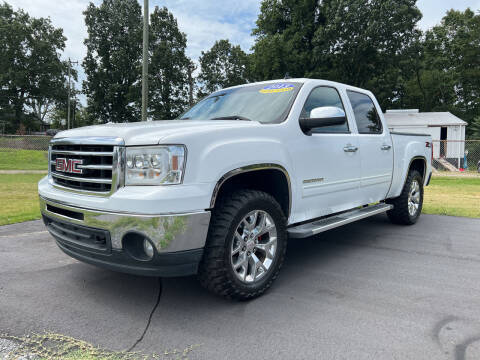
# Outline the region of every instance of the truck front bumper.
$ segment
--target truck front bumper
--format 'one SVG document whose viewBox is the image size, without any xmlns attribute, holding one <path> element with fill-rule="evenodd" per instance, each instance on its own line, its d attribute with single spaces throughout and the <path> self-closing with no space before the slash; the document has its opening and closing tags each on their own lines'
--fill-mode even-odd
<svg viewBox="0 0 480 360">
<path fill-rule="evenodd" d="M 202 257 L 210 219 L 210 211 L 176 214 L 135 214 L 124 212 L 109 212 L 78 207 L 42 197 L 40 197 L 40 207 L 44 222 L 60 248 L 67 254 L 81 261 L 117 271 L 150 276 L 179 276 L 195 274 Z M 153 256 L 148 256 L 144 247 L 145 241 L 151 244 L 153 249 Z"/>
</svg>

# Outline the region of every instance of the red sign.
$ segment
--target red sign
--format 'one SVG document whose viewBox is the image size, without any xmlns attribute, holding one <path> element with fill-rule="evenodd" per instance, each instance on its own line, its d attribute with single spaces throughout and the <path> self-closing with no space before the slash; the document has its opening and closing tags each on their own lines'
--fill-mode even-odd
<svg viewBox="0 0 480 360">
<path fill-rule="evenodd" d="M 80 174 L 84 173 L 82 168 L 78 168 L 78 165 L 83 164 L 83 160 L 77 159 L 56 158 L 55 169 L 56 171 L 60 172 L 71 173 Z"/>
</svg>

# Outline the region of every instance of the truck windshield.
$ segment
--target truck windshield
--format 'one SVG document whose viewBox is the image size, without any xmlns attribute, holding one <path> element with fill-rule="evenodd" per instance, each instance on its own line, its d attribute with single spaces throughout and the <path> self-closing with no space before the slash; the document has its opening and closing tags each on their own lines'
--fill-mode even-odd
<svg viewBox="0 0 480 360">
<path fill-rule="evenodd" d="M 179 119 L 186 120 L 248 120 L 257 121 L 263 123 L 279 123 L 285 120 L 299 90 L 302 84 L 295 82 L 273 82 L 246 86 L 218 91 L 205 98 L 182 115 Z"/>
</svg>

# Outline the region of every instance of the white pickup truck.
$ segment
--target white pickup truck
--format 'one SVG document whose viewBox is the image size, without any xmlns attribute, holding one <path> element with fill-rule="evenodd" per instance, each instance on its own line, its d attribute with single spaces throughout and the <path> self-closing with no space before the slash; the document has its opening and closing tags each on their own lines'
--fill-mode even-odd
<svg viewBox="0 0 480 360">
<path fill-rule="evenodd" d="M 49 150 L 49 174 L 39 182 L 40 207 L 46 226 L 63 252 L 79 260 L 113 270 L 149 276 L 178 276 L 198 274 L 202 284 L 211 291 L 229 298 L 248 299 L 262 294 L 274 281 L 284 260 L 287 240 L 306 237 L 383 212 L 395 223 L 412 224 L 416 222 L 422 209 L 423 191 L 431 176 L 431 138 L 427 135 L 390 133 L 378 104 L 372 92 L 334 82 L 308 79 L 289 79 L 248 84 L 221 90 L 206 97 L 176 120 L 99 125 L 60 132 L 51 142 Z"/>
</svg>

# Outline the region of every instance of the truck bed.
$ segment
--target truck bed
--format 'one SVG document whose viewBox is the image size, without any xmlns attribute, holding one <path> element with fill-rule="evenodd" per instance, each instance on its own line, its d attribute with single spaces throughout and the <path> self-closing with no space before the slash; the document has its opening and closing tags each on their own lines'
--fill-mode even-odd
<svg viewBox="0 0 480 360">
<path fill-rule="evenodd" d="M 431 171 L 431 146 L 432 140 L 431 135 L 414 133 L 391 132 L 394 152 L 394 158 L 392 182 L 390 190 L 387 197 L 390 198 L 398 196 L 401 192 L 410 163 L 416 159 L 422 158 L 426 160 L 427 167 L 424 176 L 426 182 Z"/>
</svg>

